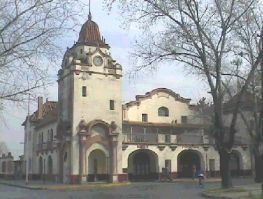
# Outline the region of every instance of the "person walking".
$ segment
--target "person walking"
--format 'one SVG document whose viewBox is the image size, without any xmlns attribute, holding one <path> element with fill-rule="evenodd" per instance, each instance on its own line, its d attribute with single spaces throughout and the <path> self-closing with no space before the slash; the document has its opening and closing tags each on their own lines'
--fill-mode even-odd
<svg viewBox="0 0 263 199">
<path fill-rule="evenodd" d="M 194 180 L 196 176 L 196 166 L 197 165 L 193 164 L 192 169 L 192 179 Z"/>
<path fill-rule="evenodd" d="M 204 187 L 204 172 L 200 169 L 198 173 L 198 181 L 199 187 Z"/>
</svg>

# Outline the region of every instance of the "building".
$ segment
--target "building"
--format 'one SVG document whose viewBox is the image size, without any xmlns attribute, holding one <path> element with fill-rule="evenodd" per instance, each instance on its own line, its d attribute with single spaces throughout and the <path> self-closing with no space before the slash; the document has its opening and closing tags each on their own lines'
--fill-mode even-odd
<svg viewBox="0 0 263 199">
<path fill-rule="evenodd" d="M 43 103 L 43 98 L 39 97 L 38 102 L 38 109 L 31 115 L 27 117 L 23 124 L 25 129 L 25 159 L 28 163 L 28 171 L 31 178 L 59 181 L 66 183 L 77 183 L 104 180 L 114 182 L 120 182 L 130 180 L 161 180 L 167 178 L 192 177 L 194 169 L 206 171 L 211 177 L 219 174 L 219 156 L 213 145 L 213 140 L 207 136 L 209 129 L 206 123 L 199 118 L 195 106 L 190 103 L 190 99 L 182 97 L 170 89 L 162 88 L 155 89 L 143 95 L 138 95 L 135 100 L 122 105 L 122 67 L 111 57 L 110 47 L 100 33 L 98 25 L 93 20 L 90 13 L 88 19 L 83 25 L 77 42 L 65 52 L 61 68 L 58 73 L 58 102 L 47 101 Z M 250 153 L 247 146 L 239 144 L 233 150 L 232 170 L 239 174 L 249 173 L 251 166 Z"/>
</svg>

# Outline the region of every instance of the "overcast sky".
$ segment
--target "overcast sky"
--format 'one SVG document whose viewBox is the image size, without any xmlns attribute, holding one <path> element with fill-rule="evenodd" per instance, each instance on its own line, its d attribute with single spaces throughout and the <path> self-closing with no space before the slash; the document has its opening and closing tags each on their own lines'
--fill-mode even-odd
<svg viewBox="0 0 263 199">
<path fill-rule="evenodd" d="M 110 12 L 106 9 L 101 0 L 93 0 L 91 8 L 92 14 L 92 18 L 99 26 L 101 34 L 106 38 L 106 42 L 111 46 L 112 57 L 123 66 L 123 71 L 124 75 L 123 80 L 123 103 L 134 99 L 135 95 L 139 94 L 143 94 L 156 88 L 167 88 L 171 89 L 182 96 L 187 98 L 191 98 L 193 103 L 194 103 L 203 96 L 207 96 L 208 89 L 202 81 L 198 78 L 185 72 L 183 66 L 178 63 L 171 63 L 160 66 L 156 72 L 138 76 L 138 78 L 130 79 L 125 74 L 132 67 L 129 60 L 129 52 L 135 50 L 131 46 L 139 32 L 139 30 L 133 27 L 126 29 L 122 28 L 119 11 L 116 7 Z M 16 158 L 23 153 L 23 148 L 24 130 L 21 125 L 25 118 L 27 113 L 26 108 L 11 105 L 5 109 L 4 116 L 6 125 L 0 125 L 0 141 L 5 141 L 10 151 L 14 154 Z M 57 86 L 56 81 L 57 69 L 51 70 L 50 74 L 55 84 L 47 89 L 46 90 L 43 97 L 52 100 L 57 100 Z M 60 42 L 64 49 L 67 47 L 71 47 L 78 38 L 78 32 L 81 27 L 78 27 L 75 32 L 73 32 L 62 38 Z M 31 102 L 31 113 L 35 110 L 36 102 Z M 88 9 L 87 12 L 82 14 L 87 18 L 88 14 Z"/>
</svg>

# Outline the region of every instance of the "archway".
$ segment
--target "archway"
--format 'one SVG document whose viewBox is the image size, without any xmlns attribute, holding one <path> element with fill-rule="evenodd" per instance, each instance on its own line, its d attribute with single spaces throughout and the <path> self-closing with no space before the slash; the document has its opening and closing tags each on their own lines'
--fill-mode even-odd
<svg viewBox="0 0 263 199">
<path fill-rule="evenodd" d="M 181 152 L 180 152 L 177 158 L 177 161 L 178 177 L 189 178 L 194 176 L 195 174 L 196 176 L 196 172 L 200 170 L 203 170 L 202 158 L 200 152 L 193 150 L 185 150 Z"/>
<path fill-rule="evenodd" d="M 230 167 L 231 175 L 234 176 L 238 176 L 242 175 L 241 171 L 242 167 L 241 169 L 242 164 L 241 157 L 240 153 L 237 151 L 233 150 L 230 156 Z"/>
<path fill-rule="evenodd" d="M 94 149 L 89 155 L 88 158 L 88 181 L 92 182 L 97 181 L 106 181 L 109 179 L 108 170 L 108 162 L 107 158 L 105 154 L 102 150 L 98 149 Z"/>
<path fill-rule="evenodd" d="M 157 154 L 150 150 L 146 149 L 140 149 L 136 151 L 135 151 L 129 155 L 128 162 L 128 168 L 129 180 L 134 181 L 143 181 L 154 180 L 158 179 L 158 159 Z"/>
</svg>

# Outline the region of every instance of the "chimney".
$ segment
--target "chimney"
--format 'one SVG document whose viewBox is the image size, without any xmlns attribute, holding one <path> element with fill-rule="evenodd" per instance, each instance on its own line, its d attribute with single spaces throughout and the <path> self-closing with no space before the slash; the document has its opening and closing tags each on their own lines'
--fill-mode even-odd
<svg viewBox="0 0 263 199">
<path fill-rule="evenodd" d="M 38 97 L 38 119 L 41 119 L 43 115 L 43 107 L 42 109 L 43 105 L 43 97 Z"/>
</svg>

